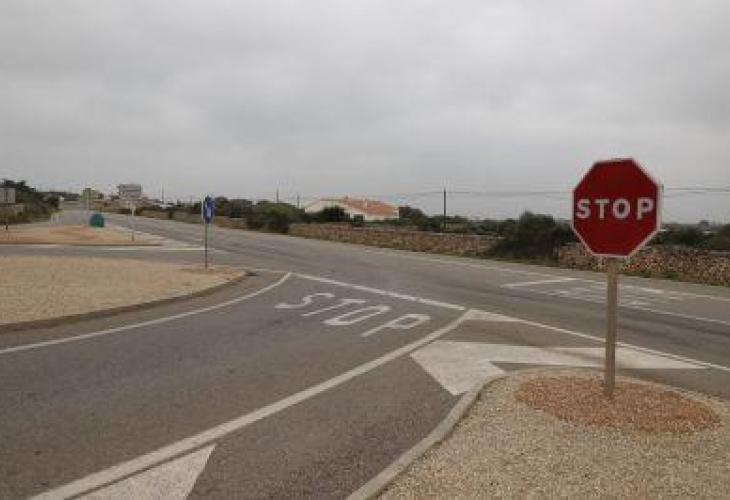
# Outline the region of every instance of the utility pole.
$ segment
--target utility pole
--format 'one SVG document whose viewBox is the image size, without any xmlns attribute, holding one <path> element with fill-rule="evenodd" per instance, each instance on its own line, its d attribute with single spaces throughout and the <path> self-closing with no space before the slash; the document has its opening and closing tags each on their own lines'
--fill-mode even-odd
<svg viewBox="0 0 730 500">
<path fill-rule="evenodd" d="M 296 201 L 297 199 L 296 204 L 298 210 L 300 207 L 300 194 L 298 193 L 297 192 Z"/>
<path fill-rule="evenodd" d="M 278 205 L 280 201 L 279 196 L 279 190 L 277 187 L 276 192 L 276 202 Z"/>
<path fill-rule="evenodd" d="M 442 232 L 444 233 L 446 232 L 446 228 L 447 206 L 447 195 L 446 188 L 444 188 L 443 191 L 443 215 L 442 228 Z"/>
</svg>

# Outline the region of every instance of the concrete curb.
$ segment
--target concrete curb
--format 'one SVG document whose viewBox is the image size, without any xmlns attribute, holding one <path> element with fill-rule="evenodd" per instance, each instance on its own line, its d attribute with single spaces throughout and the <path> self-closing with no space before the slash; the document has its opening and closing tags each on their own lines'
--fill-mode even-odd
<svg viewBox="0 0 730 500">
<path fill-rule="evenodd" d="M 62 324 L 78 322 L 85 320 L 103 318 L 113 316 L 121 313 L 134 312 L 185 300 L 206 296 L 217 292 L 223 289 L 239 284 L 246 278 L 256 274 L 249 271 L 243 271 L 242 275 L 224 283 L 188 294 L 181 295 L 119 307 L 51 318 L 46 319 L 4 324 L 0 325 L 0 335 L 7 333 L 11 333 L 29 330 L 54 327 Z"/>
<path fill-rule="evenodd" d="M 442 441 L 450 435 L 455 427 L 477 400 L 481 392 L 490 385 L 495 382 L 506 378 L 507 374 L 490 377 L 479 383 L 461 397 L 457 403 L 431 433 L 413 447 L 399 457 L 382 471 L 349 496 L 347 500 L 362 500 L 375 498 L 385 490 L 398 476 L 404 472 L 430 449 Z"/>
</svg>

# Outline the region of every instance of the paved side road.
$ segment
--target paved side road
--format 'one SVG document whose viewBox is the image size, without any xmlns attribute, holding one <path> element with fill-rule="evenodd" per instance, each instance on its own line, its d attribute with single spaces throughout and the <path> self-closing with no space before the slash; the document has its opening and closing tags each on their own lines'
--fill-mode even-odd
<svg viewBox="0 0 730 500">
<path fill-rule="evenodd" d="M 213 228 L 210 245 L 221 252 L 216 258 L 223 262 L 306 273 L 400 292 L 427 296 L 600 336 L 604 334 L 604 309 L 602 294 L 605 278 L 603 274 L 536 266 L 404 252 L 245 231 Z M 730 357 L 730 288 L 621 276 L 620 339 L 631 343 L 725 365 Z M 192 243 L 200 241 L 202 230 L 196 225 L 138 218 L 137 226 L 147 231 Z"/>
</svg>

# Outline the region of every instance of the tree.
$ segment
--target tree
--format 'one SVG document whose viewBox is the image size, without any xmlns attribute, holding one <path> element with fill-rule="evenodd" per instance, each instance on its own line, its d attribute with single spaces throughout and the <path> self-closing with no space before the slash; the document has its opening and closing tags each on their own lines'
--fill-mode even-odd
<svg viewBox="0 0 730 500">
<path fill-rule="evenodd" d="M 286 203 L 273 203 L 264 201 L 257 203 L 245 217 L 248 226 L 252 229 L 261 229 L 274 232 L 286 233 L 293 222 L 300 222 L 303 218 L 304 214 L 303 210 Z"/>
<path fill-rule="evenodd" d="M 413 220 L 422 219 L 428 217 L 420 209 L 408 206 L 398 206 L 399 214 L 399 219 L 408 219 Z"/>
<path fill-rule="evenodd" d="M 325 223 L 342 222 L 348 221 L 349 217 L 343 208 L 338 206 L 331 206 L 325 208 L 316 214 L 315 213 L 314 219 L 319 222 Z"/>
<path fill-rule="evenodd" d="M 517 221 L 509 220 L 504 221 L 500 232 L 504 239 L 494 248 L 493 253 L 498 256 L 521 258 L 552 260 L 556 257 L 556 250 L 567 242 L 576 241 L 572 231 L 566 223 L 558 223 L 552 216 L 528 212 L 524 212 Z"/>
<path fill-rule="evenodd" d="M 707 248 L 714 250 L 726 251 L 730 251 L 730 223 L 721 227 L 719 231 L 714 235 L 711 238 L 707 243 Z"/>
</svg>

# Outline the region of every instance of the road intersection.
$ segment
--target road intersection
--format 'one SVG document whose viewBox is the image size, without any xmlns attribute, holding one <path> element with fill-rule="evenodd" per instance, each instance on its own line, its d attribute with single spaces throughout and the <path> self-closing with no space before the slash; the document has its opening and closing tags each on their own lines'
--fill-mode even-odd
<svg viewBox="0 0 730 500">
<path fill-rule="evenodd" d="M 3 446 L 0 450 L 0 497 L 142 496 L 163 493 L 168 497 L 344 497 L 358 488 L 433 429 L 472 384 L 491 374 L 539 366 L 600 366 L 602 327 L 599 276 L 591 273 L 405 253 L 215 228 L 210 239 L 215 261 L 254 270 L 256 276 L 215 295 L 143 311 L 52 328 L 0 335 L 0 414 Z M 726 289 L 626 278 L 624 283 L 627 300 L 621 309 L 619 367 L 625 373 L 730 399 L 730 316 L 726 310 L 730 295 Z M 136 228 L 174 242 L 152 250 L 125 250 L 124 256 L 187 262 L 196 257 L 194 251 L 169 250 L 199 247 L 199 226 L 138 218 Z M 52 248 L 1 249 L 49 254 L 118 255 L 105 249 Z M 112 218 L 115 224 L 124 225 L 124 217 Z"/>
</svg>

